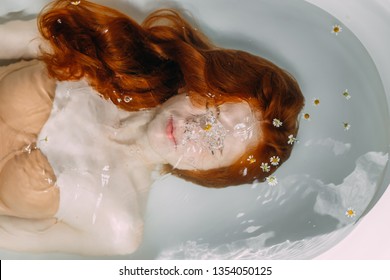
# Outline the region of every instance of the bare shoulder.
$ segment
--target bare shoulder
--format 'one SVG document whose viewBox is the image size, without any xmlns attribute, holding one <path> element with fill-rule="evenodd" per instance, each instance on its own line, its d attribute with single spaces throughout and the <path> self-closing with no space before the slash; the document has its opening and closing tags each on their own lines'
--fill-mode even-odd
<svg viewBox="0 0 390 280">
<path fill-rule="evenodd" d="M 31 252 L 53 252 L 72 253 L 82 255 L 113 255 L 130 254 L 136 251 L 142 242 L 143 230 L 143 222 L 138 213 L 132 213 L 124 204 L 135 202 L 125 198 L 122 200 L 113 199 L 108 195 L 97 201 L 88 191 L 84 192 L 81 189 L 73 198 L 73 207 L 66 207 L 65 212 L 58 213 L 62 217 L 34 219 L 18 218 L 7 216 L 0 216 L 0 248 L 3 248 L 16 251 Z M 95 201 L 93 207 L 87 203 Z"/>
</svg>

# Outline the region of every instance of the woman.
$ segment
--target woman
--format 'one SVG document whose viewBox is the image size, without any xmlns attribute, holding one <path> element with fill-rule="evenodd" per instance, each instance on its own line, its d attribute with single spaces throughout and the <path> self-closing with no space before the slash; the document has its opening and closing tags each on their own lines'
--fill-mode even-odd
<svg viewBox="0 0 390 280">
<path fill-rule="evenodd" d="M 115 10 L 85 1 L 62 1 L 54 1 L 39 17 L 39 27 L 43 40 L 40 48 L 39 61 L 22 62 L 2 68 L 0 85 L 2 143 L 0 158 L 0 247 L 28 251 L 58 251 L 85 254 L 122 254 L 134 252 L 141 242 L 143 229 L 142 214 L 154 171 L 170 173 L 203 186 L 219 188 L 247 183 L 267 178 L 289 157 L 298 128 L 297 117 L 303 105 L 304 99 L 296 82 L 289 74 L 265 59 L 240 51 L 220 49 L 213 45 L 177 13 L 171 10 L 162 10 L 152 13 L 141 25 Z M 20 53 L 37 54 L 35 47 L 41 41 L 28 39 L 29 46 Z"/>
</svg>

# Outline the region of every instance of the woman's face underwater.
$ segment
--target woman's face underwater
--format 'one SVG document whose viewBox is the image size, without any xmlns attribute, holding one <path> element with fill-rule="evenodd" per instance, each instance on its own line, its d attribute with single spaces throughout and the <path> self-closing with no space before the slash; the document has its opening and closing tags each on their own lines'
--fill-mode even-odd
<svg viewBox="0 0 390 280">
<path fill-rule="evenodd" d="M 169 164 L 177 169 L 188 170 L 205 170 L 229 166 L 239 159 L 247 150 L 247 149 L 258 144 L 260 137 L 260 126 L 258 118 L 252 110 L 248 103 L 244 102 L 236 103 L 225 103 L 217 107 L 204 108 L 196 107 L 192 104 L 189 97 L 184 94 L 180 94 L 171 98 L 158 108 L 155 117 L 150 123 L 147 129 L 147 136 L 152 149 Z"/>
</svg>

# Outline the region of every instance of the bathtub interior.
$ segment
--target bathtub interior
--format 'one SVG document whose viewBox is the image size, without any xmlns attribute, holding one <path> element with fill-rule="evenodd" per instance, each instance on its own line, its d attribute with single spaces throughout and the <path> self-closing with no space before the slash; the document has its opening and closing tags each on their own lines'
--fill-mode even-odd
<svg viewBox="0 0 390 280">
<path fill-rule="evenodd" d="M 346 237 L 359 221 L 375 204 L 389 183 L 388 160 L 388 145 L 390 136 L 387 93 L 390 87 L 386 75 L 386 59 L 380 56 L 366 34 L 359 31 L 361 27 L 354 20 L 354 11 L 361 11 L 366 1 L 345 1 L 352 6 L 348 13 L 335 1 L 328 1 L 321 10 L 321 1 L 292 0 L 288 1 L 255 0 L 237 1 L 233 0 L 135 1 L 97 1 L 121 9 L 140 21 L 148 12 L 160 7 L 174 7 L 189 11 L 197 24 L 216 44 L 229 48 L 246 50 L 269 59 L 287 70 L 298 80 L 306 99 L 306 104 L 300 119 L 300 129 L 291 158 L 274 173 L 279 183 L 275 186 L 259 183 L 220 190 L 202 188 L 168 175 L 160 179 L 151 188 L 145 219 L 145 237 L 140 249 L 132 255 L 114 257 L 130 259 L 228 259 L 239 258 L 262 259 L 277 259 L 312 258 L 327 250 Z M 2 19 L 29 17 L 37 13 L 46 1 L 7 1 L 0 8 Z M 58 254 L 34 254 L 0 251 L 1 258 L 85 258 L 81 256 Z M 339 33 L 331 32 L 335 24 L 343 28 Z M 379 8 L 379 1 L 372 1 L 372 7 Z M 320 102 L 315 106 L 314 99 Z"/>
</svg>

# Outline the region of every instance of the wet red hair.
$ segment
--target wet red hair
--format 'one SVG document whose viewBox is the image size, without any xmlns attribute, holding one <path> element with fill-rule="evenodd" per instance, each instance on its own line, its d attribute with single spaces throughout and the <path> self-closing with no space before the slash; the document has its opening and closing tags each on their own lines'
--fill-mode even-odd
<svg viewBox="0 0 390 280">
<path fill-rule="evenodd" d="M 119 107 L 125 110 L 134 111 L 156 107 L 180 91 L 189 94 L 192 102 L 200 107 L 210 103 L 217 106 L 225 102 L 248 102 L 254 111 L 260 112 L 261 139 L 257 146 L 248 148 L 248 152 L 230 166 L 209 170 L 180 170 L 169 168 L 169 172 L 185 179 L 207 187 L 223 187 L 263 180 L 277 169 L 272 165 L 270 172 L 263 172 L 259 165 L 264 162 L 270 164 L 271 156 L 278 156 L 282 164 L 290 155 L 293 145 L 288 143 L 290 135 L 296 136 L 298 128 L 297 118 L 304 104 L 304 98 L 295 79 L 285 71 L 266 59 L 242 51 L 222 49 L 215 46 L 200 32 L 194 28 L 174 10 L 159 10 L 149 15 L 141 25 L 129 17 L 113 9 L 82 0 L 79 5 L 73 5 L 70 1 L 58 0 L 49 5 L 39 16 L 39 26 L 42 36 L 50 42 L 51 51 L 43 53 L 42 59 L 46 64 L 50 75 L 59 80 L 76 80 L 85 77 L 89 82 L 105 99 L 109 99 Z M 281 120 L 284 124 L 280 128 L 273 125 L 273 119 Z M 249 156 L 255 160 L 248 160 Z"/>
</svg>

